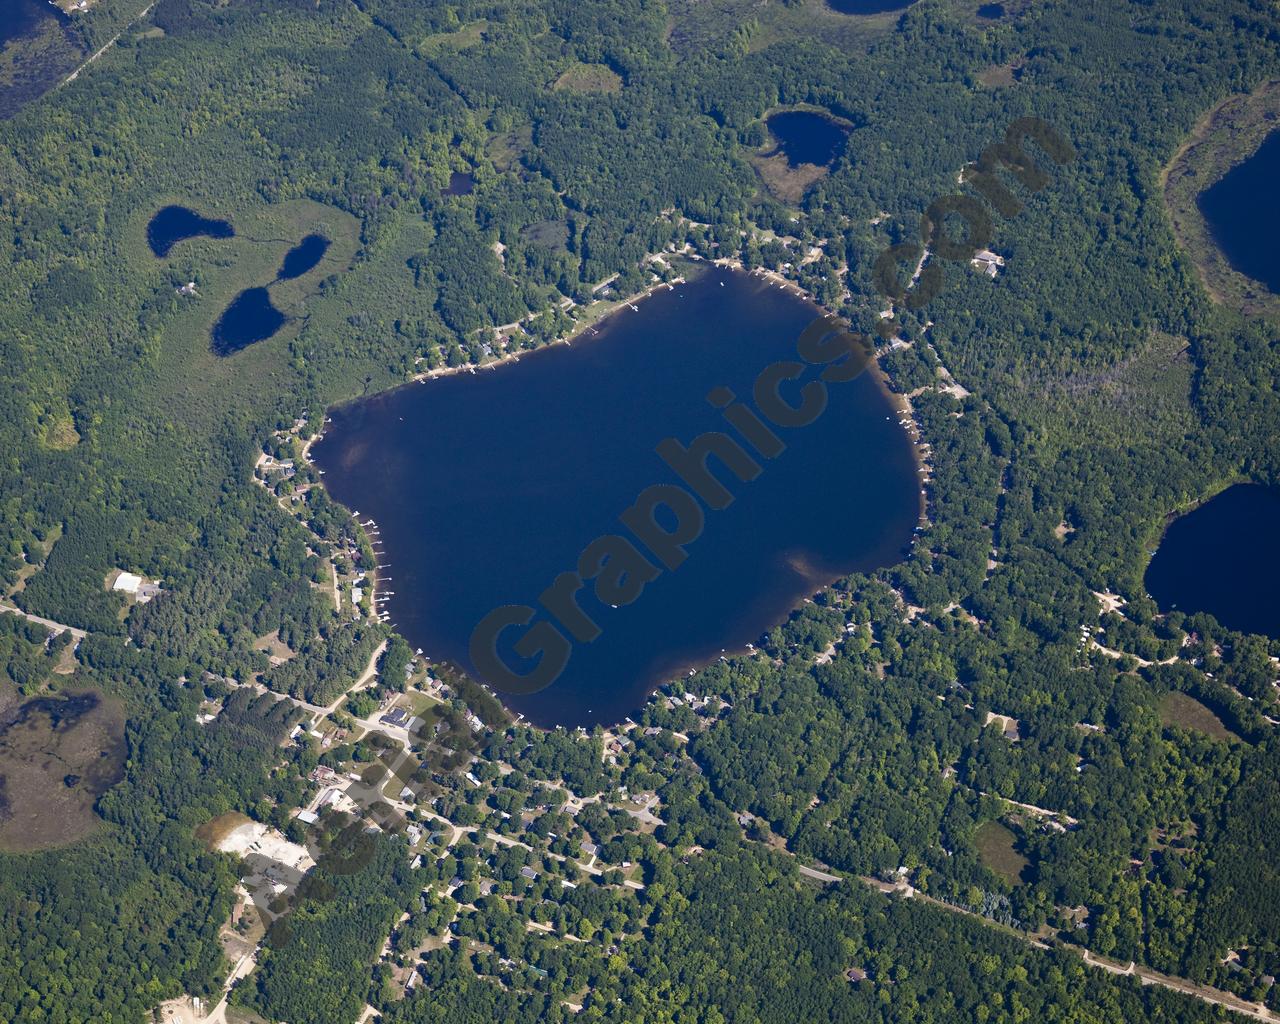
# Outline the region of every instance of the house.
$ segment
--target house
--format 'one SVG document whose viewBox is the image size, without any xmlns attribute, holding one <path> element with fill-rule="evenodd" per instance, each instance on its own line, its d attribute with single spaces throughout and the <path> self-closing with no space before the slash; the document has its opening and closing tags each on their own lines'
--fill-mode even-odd
<svg viewBox="0 0 1280 1024">
<path fill-rule="evenodd" d="M 857 983 L 866 980 L 868 976 L 867 972 L 857 967 L 850 967 L 844 973 L 845 978 L 848 982 Z"/>
<path fill-rule="evenodd" d="M 318 817 L 314 812 L 303 809 L 296 814 L 297 820 L 309 825 L 318 822 Z"/>
<path fill-rule="evenodd" d="M 311 781 L 321 784 L 327 783 L 337 775 L 332 768 L 320 765 L 313 770 L 310 775 Z"/>
<path fill-rule="evenodd" d="M 971 265 L 981 270 L 993 279 L 1006 264 L 1003 257 L 989 250 L 983 249 L 976 253 L 971 260 Z"/>
<path fill-rule="evenodd" d="M 536 880 L 538 873 L 530 867 L 526 866 L 521 868 L 519 874 L 526 879 L 530 881 Z"/>
<path fill-rule="evenodd" d="M 142 583 L 142 578 L 135 574 L 124 571 L 120 571 L 113 583 L 111 589 L 114 591 L 120 591 L 132 595 L 136 595 L 139 587 Z"/>
<path fill-rule="evenodd" d="M 410 716 L 403 708 L 397 707 L 381 716 L 379 721 L 384 724 L 396 727 L 403 727 L 408 724 Z"/>
<path fill-rule="evenodd" d="M 136 574 L 120 570 L 111 584 L 111 589 L 132 596 L 139 603 L 145 603 L 161 593 L 162 589 L 159 583 L 147 581 L 142 577 Z"/>
</svg>

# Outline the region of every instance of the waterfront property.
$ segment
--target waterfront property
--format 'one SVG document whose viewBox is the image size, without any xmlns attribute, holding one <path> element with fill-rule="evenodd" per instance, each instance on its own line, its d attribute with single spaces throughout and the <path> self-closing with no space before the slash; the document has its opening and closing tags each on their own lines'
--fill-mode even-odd
<svg viewBox="0 0 1280 1024">
<path fill-rule="evenodd" d="M 619 517 L 651 485 L 682 481 L 654 450 L 666 438 L 686 445 L 705 432 L 733 432 L 707 396 L 722 387 L 750 403 L 757 374 L 777 360 L 796 360 L 796 341 L 820 310 L 764 277 L 715 269 L 693 283 L 663 289 L 601 322 L 595 334 L 527 356 L 517 364 L 434 379 L 337 409 L 313 453 L 333 497 L 377 522 L 393 591 L 385 604 L 390 622 L 430 657 L 470 666 L 468 640 L 480 619 L 504 604 L 538 605 L 540 596 L 595 538 L 624 532 Z M 615 722 L 641 704 L 653 686 L 757 640 L 808 595 L 842 574 L 892 563 L 903 557 L 920 517 L 921 493 L 912 445 L 874 371 L 830 387 L 828 407 L 814 423 L 794 430 L 778 429 L 786 449 L 772 459 L 757 454 L 759 473 L 744 480 L 713 455 L 707 467 L 732 495 L 729 507 L 708 509 L 704 528 L 681 565 L 650 582 L 634 603 L 600 601 L 587 585 L 576 598 L 601 631 L 594 640 L 578 644 L 558 681 L 541 693 L 504 699 L 539 725 Z M 799 381 L 782 386 L 788 402 L 799 401 Z M 512 628 L 503 642 L 509 653 L 520 632 Z"/>
</svg>

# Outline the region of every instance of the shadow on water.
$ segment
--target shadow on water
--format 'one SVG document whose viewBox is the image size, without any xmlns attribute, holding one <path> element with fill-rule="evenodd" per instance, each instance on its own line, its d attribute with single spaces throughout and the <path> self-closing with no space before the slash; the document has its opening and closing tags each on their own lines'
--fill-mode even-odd
<svg viewBox="0 0 1280 1024">
<path fill-rule="evenodd" d="M 1229 263 L 1236 271 L 1265 285 L 1272 293 L 1280 295 L 1280 259 L 1276 259 L 1276 244 L 1280 234 L 1280 192 L 1275 185 L 1280 179 L 1280 130 L 1273 130 L 1253 156 L 1238 165 L 1198 197 L 1198 205 L 1214 239 Z"/>
<path fill-rule="evenodd" d="M 312 234 L 307 236 L 285 255 L 277 280 L 291 280 L 300 277 L 315 267 L 323 257 L 330 245 L 329 239 L 320 234 Z"/>
<path fill-rule="evenodd" d="M 242 291 L 225 310 L 212 330 L 212 349 L 218 356 L 228 356 L 250 345 L 271 337 L 286 323 L 286 317 L 272 302 L 267 287 L 254 287 Z"/>
<path fill-rule="evenodd" d="M 785 155 L 788 165 L 793 168 L 802 165 L 829 166 L 843 150 L 849 133 L 848 129 L 828 116 L 810 111 L 782 111 L 771 115 L 766 120 L 768 131 L 778 144 L 773 153 L 780 151 Z"/>
<path fill-rule="evenodd" d="M 230 221 L 209 219 L 188 208 L 171 204 L 161 209 L 151 218 L 147 228 L 147 240 L 156 257 L 166 257 L 175 244 L 193 237 L 204 236 L 221 239 L 233 237 L 235 233 Z"/>
<path fill-rule="evenodd" d="M 1208 612 L 1229 629 L 1280 638 L 1280 594 L 1275 583 L 1280 577 L 1280 535 L 1275 528 L 1280 521 L 1280 489 L 1253 485 L 1235 485 L 1170 523 L 1145 573 L 1145 587 L 1163 611 Z"/>
<path fill-rule="evenodd" d="M 750 397 L 756 377 L 775 361 L 796 360 L 796 341 L 820 309 L 757 276 L 714 269 L 691 283 L 662 290 L 597 324 L 597 331 L 528 355 L 516 364 L 414 384 L 330 411 L 331 423 L 313 452 L 332 497 L 377 522 L 385 552 L 382 586 L 391 620 L 409 641 L 435 659 L 470 667 L 470 637 L 477 622 L 500 605 L 539 605 L 539 595 L 599 536 L 626 532 L 618 517 L 651 485 L 680 482 L 654 448 L 667 437 L 686 445 L 705 432 L 732 431 L 707 395 L 719 386 Z M 746 483 L 712 460 L 734 498 L 728 507 L 706 513 L 705 528 L 677 569 L 661 572 L 633 602 L 615 608 L 587 583 L 577 600 L 602 631 L 594 641 L 575 644 L 565 672 L 545 691 L 504 701 L 540 725 L 614 723 L 637 708 L 655 686 L 757 640 L 811 594 L 841 575 L 896 563 L 909 548 L 923 501 L 913 446 L 875 372 L 868 373 L 830 388 L 827 408 L 811 425 L 784 432 L 786 450 L 762 461 L 760 474 Z M 510 629 L 503 640 L 514 643 L 524 630 Z"/>
</svg>

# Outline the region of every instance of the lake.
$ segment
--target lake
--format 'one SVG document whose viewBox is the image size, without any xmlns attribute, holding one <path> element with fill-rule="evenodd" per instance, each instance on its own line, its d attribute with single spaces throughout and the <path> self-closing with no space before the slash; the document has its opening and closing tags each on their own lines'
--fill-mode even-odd
<svg viewBox="0 0 1280 1024">
<path fill-rule="evenodd" d="M 175 244 L 192 237 L 205 236 L 222 239 L 234 236 L 234 230 L 229 221 L 206 218 L 185 206 L 169 205 L 158 211 L 148 223 L 147 232 L 148 243 L 156 257 L 166 257 Z"/>
<path fill-rule="evenodd" d="M 46 0 L 0 0 L 0 119 L 10 118 L 47 91 L 74 69 L 84 56 L 77 38 L 70 28 L 70 20 Z"/>
<path fill-rule="evenodd" d="M 766 120 L 768 131 L 777 143 L 778 149 L 785 155 L 789 166 L 795 167 L 805 164 L 821 166 L 829 166 L 843 150 L 848 134 L 848 129 L 825 115 L 808 111 L 783 111 L 769 116 Z"/>
<path fill-rule="evenodd" d="M 319 234 L 310 234 L 285 255 L 278 277 L 281 280 L 290 280 L 300 277 L 315 267 L 323 257 L 330 245 L 329 239 Z"/>
<path fill-rule="evenodd" d="M 216 355 L 226 356 L 270 337 L 284 325 L 287 317 L 272 303 L 268 289 L 264 287 L 254 287 L 242 291 L 225 310 L 214 326 L 212 333 L 212 348 Z"/>
<path fill-rule="evenodd" d="M 412 645 L 491 681 L 470 662 L 470 637 L 477 624 L 499 605 L 534 605 L 560 572 L 573 569 L 588 543 L 624 530 L 618 518 L 649 486 L 680 481 L 654 450 L 667 437 L 686 444 L 704 432 L 726 429 L 707 393 L 720 385 L 750 397 L 756 375 L 777 360 L 795 359 L 797 338 L 820 310 L 758 276 L 716 269 L 614 314 L 568 346 L 555 345 L 503 366 L 416 383 L 330 411 L 331 421 L 313 452 L 332 497 L 379 525 L 389 616 Z M 578 596 L 602 632 L 593 642 L 575 644 L 566 669 L 550 687 L 528 696 L 503 695 L 508 705 L 542 726 L 613 723 L 637 709 L 657 685 L 757 640 L 806 597 L 841 575 L 896 563 L 908 551 L 922 502 L 913 447 L 875 374 L 868 372 L 847 383 L 829 385 L 829 406 L 809 427 L 781 431 L 787 448 L 748 483 L 722 472 L 735 500 L 721 511 L 707 511 L 703 534 L 687 546 L 687 561 L 656 576 L 634 602 L 597 600 L 591 584 Z M 529 665 L 504 646 L 512 669 Z M 657 513 L 664 530 L 676 527 L 674 517 Z"/>
<path fill-rule="evenodd" d="M 1210 612 L 1222 625 L 1237 631 L 1280 637 L 1280 535 L 1276 528 L 1280 521 L 1280 489 L 1251 485 L 1235 485 L 1170 524 L 1145 574 L 1145 586 L 1163 611 Z"/>
<path fill-rule="evenodd" d="M 0 48 L 11 41 L 27 37 L 35 33 L 48 21 L 57 20 L 60 13 L 45 0 L 5 0 L 0 5 Z"/>
<path fill-rule="evenodd" d="M 1275 187 L 1280 178 L 1280 130 L 1273 130 L 1254 155 L 1234 168 L 1199 196 L 1198 205 L 1214 240 L 1231 266 L 1238 272 L 1263 284 L 1273 293 L 1280 294 L 1280 261 L 1276 255 L 1276 241 L 1280 236 L 1280 191 Z"/>
<path fill-rule="evenodd" d="M 828 6 L 837 12 L 853 15 L 866 15 L 877 14 L 907 9 L 914 0 L 827 0 Z"/>
<path fill-rule="evenodd" d="M 999 3 L 986 3 L 977 8 L 976 12 L 979 17 L 988 20 L 996 20 L 1002 18 L 1005 14 L 1005 9 L 1003 5 Z"/>
</svg>

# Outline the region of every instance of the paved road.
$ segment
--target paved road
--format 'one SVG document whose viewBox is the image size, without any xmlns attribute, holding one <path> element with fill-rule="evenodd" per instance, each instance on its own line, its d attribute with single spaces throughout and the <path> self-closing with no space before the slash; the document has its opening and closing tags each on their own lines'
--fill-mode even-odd
<svg viewBox="0 0 1280 1024">
<path fill-rule="evenodd" d="M 1102 969 L 1114 975 L 1136 977 L 1142 985 L 1157 985 L 1258 1020 L 1270 1022 L 1280 1022 L 1280 1013 L 1273 1012 L 1261 1004 L 1250 1003 L 1228 992 L 1158 972 L 1130 961 L 1127 966 L 1091 953 L 1087 950 L 1072 946 L 1062 947 L 1078 954 L 1087 965 Z M 906 898 L 917 898 L 937 908 L 972 917 L 990 926 L 995 927 L 989 920 L 961 907 L 942 902 L 919 892 L 905 882 L 891 883 L 868 877 L 859 877 L 858 880 L 888 895 L 896 894 Z M 803 875 L 828 883 L 842 882 L 845 877 L 798 864 L 798 871 Z M 1024 932 L 1008 929 L 1038 949 L 1050 949 L 1047 944 Z"/>
<path fill-rule="evenodd" d="M 151 3 L 145 8 L 123 29 L 114 36 L 103 46 L 89 57 L 66 78 L 62 84 L 67 84 L 76 79 L 81 72 L 99 57 L 119 39 L 122 34 L 147 15 L 155 3 Z"/>
<path fill-rule="evenodd" d="M 0 603 L 0 613 L 9 613 L 17 615 L 30 621 L 39 624 L 56 633 L 67 631 L 78 640 L 84 639 L 87 635 L 86 631 L 48 619 L 25 612 L 15 607 Z"/>
<path fill-rule="evenodd" d="M 836 883 L 842 881 L 844 877 L 825 872 L 803 865 L 798 865 L 798 870 L 800 874 L 828 883 Z"/>
</svg>

